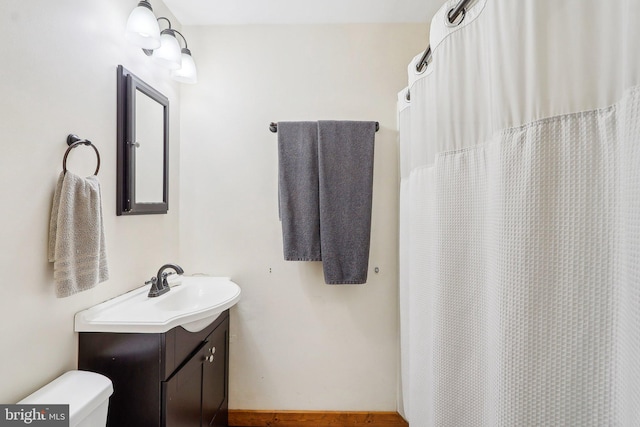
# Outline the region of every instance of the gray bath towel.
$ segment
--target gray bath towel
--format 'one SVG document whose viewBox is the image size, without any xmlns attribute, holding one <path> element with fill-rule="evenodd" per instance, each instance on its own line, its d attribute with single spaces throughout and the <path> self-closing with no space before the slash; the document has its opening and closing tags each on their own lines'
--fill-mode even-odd
<svg viewBox="0 0 640 427">
<path fill-rule="evenodd" d="M 280 217 L 282 223 L 284 256 L 285 260 L 314 261 L 321 261 L 318 179 L 317 139 L 318 131 L 316 122 L 278 122 L 279 197 Z"/>
<path fill-rule="evenodd" d="M 101 202 L 100 186 L 96 176 L 82 178 L 68 171 L 60 174 L 54 196 L 50 222 L 48 260 L 54 263 L 54 278 L 57 298 L 66 297 L 81 291 L 87 290 L 108 279 L 108 272 Z"/>
<path fill-rule="evenodd" d="M 335 121 L 318 121 L 318 144 L 320 231 L 324 275 L 326 284 L 361 284 L 366 282 L 369 256 L 372 200 L 375 122 Z"/>
</svg>

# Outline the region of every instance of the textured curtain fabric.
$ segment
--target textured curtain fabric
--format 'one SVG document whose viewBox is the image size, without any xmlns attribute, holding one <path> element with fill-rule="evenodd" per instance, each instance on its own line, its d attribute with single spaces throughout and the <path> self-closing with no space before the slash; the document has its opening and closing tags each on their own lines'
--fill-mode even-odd
<svg viewBox="0 0 640 427">
<path fill-rule="evenodd" d="M 431 426 L 640 426 L 640 2 L 636 0 L 473 0 L 459 26 L 448 26 L 444 20 L 456 0 L 447 2 L 432 20 L 430 40 L 433 56 L 425 72 L 418 74 L 414 68 L 421 54 L 409 65 L 409 87 L 398 95 L 401 160 L 400 215 L 400 270 L 402 410 L 412 427 Z"/>
</svg>

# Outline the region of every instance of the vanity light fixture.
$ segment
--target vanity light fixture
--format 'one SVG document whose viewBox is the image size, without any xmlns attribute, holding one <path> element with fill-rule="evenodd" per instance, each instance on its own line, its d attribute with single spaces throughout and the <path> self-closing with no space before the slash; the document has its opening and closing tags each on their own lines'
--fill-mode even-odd
<svg viewBox="0 0 640 427">
<path fill-rule="evenodd" d="M 127 39 L 132 43 L 143 48 L 146 55 L 152 57 L 154 61 L 171 70 L 172 79 L 184 83 L 197 83 L 197 78 L 196 66 L 190 51 L 187 46 L 186 38 L 178 31 L 172 28 L 171 23 L 167 17 L 156 18 L 148 0 L 142 0 L 130 14 L 127 24 Z M 161 31 L 159 25 L 160 20 L 165 20 L 169 27 Z M 180 35 L 184 42 L 184 48 L 182 48 L 175 34 Z"/>
<path fill-rule="evenodd" d="M 147 0 L 142 0 L 129 16 L 126 27 L 126 37 L 128 41 L 144 49 L 156 49 L 160 47 L 161 42 L 159 26 L 150 4 Z"/>
</svg>

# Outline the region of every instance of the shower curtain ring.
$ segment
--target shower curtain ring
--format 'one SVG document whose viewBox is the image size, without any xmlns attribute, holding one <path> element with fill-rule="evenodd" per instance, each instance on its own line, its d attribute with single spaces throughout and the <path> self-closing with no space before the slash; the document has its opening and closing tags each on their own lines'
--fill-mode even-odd
<svg viewBox="0 0 640 427">
<path fill-rule="evenodd" d="M 465 19 L 466 13 L 466 8 L 462 7 L 457 13 L 452 16 L 452 12 L 457 8 L 453 7 L 455 8 L 451 8 L 447 14 L 446 25 L 450 27 L 454 27 L 460 25 L 463 21 Z M 456 21 L 459 16 L 461 18 L 457 21 Z"/>
</svg>

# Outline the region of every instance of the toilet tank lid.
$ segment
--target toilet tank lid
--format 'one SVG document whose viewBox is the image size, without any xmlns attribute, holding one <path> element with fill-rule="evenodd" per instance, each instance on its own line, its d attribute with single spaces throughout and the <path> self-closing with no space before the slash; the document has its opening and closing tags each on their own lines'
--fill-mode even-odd
<svg viewBox="0 0 640 427">
<path fill-rule="evenodd" d="M 113 386 L 111 380 L 100 374 L 92 372 L 75 370 L 67 372 L 25 398 L 17 404 L 69 404 L 71 425 L 83 419 L 109 398 L 113 392 Z"/>
</svg>

